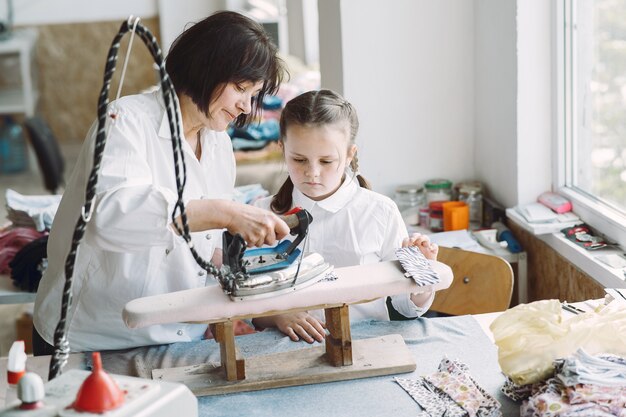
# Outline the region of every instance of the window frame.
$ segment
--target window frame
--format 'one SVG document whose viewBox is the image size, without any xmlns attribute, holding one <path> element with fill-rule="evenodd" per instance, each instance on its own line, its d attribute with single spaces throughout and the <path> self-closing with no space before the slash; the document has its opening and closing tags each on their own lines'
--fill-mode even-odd
<svg viewBox="0 0 626 417">
<path fill-rule="evenodd" d="M 575 122 L 573 114 L 576 108 L 575 72 L 576 46 L 575 34 L 572 28 L 576 21 L 574 0 L 564 0 L 555 3 L 554 36 L 555 52 L 554 56 L 555 102 L 556 122 L 553 148 L 555 161 L 554 165 L 553 182 L 554 189 L 572 201 L 575 213 L 585 222 L 611 242 L 617 243 L 622 249 L 626 247 L 626 215 L 572 185 L 574 180 L 573 161 L 575 154 L 573 147 L 575 139 Z"/>
</svg>

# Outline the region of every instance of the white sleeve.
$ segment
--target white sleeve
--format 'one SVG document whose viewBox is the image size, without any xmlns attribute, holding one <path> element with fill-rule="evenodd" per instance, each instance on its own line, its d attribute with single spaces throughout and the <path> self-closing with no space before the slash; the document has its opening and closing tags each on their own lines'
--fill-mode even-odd
<svg viewBox="0 0 626 417">
<path fill-rule="evenodd" d="M 86 237 L 97 245 L 108 250 L 121 251 L 138 249 L 153 245 L 171 244 L 176 235 L 169 226 L 177 195 L 175 190 L 154 184 L 151 169 L 145 156 L 147 151 L 146 140 L 156 140 L 156 137 L 147 137 L 151 131 L 141 124 L 140 119 L 119 109 L 115 109 L 117 116 L 113 123 L 108 122 L 109 131 L 99 173 L 93 215 L 87 227 L 90 232 Z"/>
</svg>

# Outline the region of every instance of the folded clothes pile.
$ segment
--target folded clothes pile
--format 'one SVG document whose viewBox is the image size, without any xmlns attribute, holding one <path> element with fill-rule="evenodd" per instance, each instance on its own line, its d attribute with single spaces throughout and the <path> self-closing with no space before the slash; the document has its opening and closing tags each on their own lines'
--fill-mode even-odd
<svg viewBox="0 0 626 417">
<path fill-rule="evenodd" d="M 14 227 L 10 226 L 0 230 L 0 275 L 6 275 L 10 274 L 10 263 L 22 248 L 31 242 L 45 235 L 46 233 L 38 231 L 32 228 L 24 227 Z"/>
<path fill-rule="evenodd" d="M 12 223 L 0 230 L 0 274 L 10 274 L 15 286 L 25 291 L 36 292 L 40 278 L 47 265 L 47 237 L 62 196 L 58 195 L 45 195 L 25 196 L 11 189 L 7 189 L 6 196 L 7 219 Z"/>
<path fill-rule="evenodd" d="M 438 372 L 417 379 L 395 378 L 396 382 L 417 402 L 422 409 L 421 413 L 415 414 L 419 417 L 495 417 L 502 416 L 500 403 L 475 382 L 471 376 L 466 364 L 444 358 L 438 367 Z"/>
<path fill-rule="evenodd" d="M 269 142 L 278 140 L 280 135 L 278 121 L 273 119 L 268 119 L 256 124 L 254 123 L 242 128 L 232 127 L 232 126 L 228 128 L 228 133 L 232 141 L 234 150 L 255 150 L 264 148 Z"/>
<path fill-rule="evenodd" d="M 503 389 L 504 394 L 517 401 L 524 400 L 519 411 L 522 417 L 558 417 L 573 416 L 598 417 L 611 416 L 626 417 L 626 359 L 613 355 L 591 355 L 580 348 L 574 355 L 554 362 L 554 374 L 543 381 L 521 386 L 508 379 Z"/>
<path fill-rule="evenodd" d="M 8 216 L 7 217 L 12 223 L 14 227 L 30 227 L 35 229 L 40 232 L 50 229 L 53 220 L 61 200 L 62 195 L 45 195 L 25 196 L 11 189 L 7 189 L 5 197 Z"/>
</svg>

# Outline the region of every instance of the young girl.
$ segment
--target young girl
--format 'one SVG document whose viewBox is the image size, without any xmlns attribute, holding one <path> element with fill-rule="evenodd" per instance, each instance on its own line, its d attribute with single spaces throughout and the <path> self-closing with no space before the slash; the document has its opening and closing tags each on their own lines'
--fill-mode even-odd
<svg viewBox="0 0 626 417">
<path fill-rule="evenodd" d="M 282 112 L 280 123 L 281 142 L 289 176 L 276 195 L 254 202 L 257 206 L 270 209 L 277 214 L 282 214 L 297 206 L 307 209 L 314 217 L 309 229 L 306 251 L 320 253 L 328 263 L 337 267 L 368 264 L 395 259 L 395 249 L 401 246 L 418 246 L 427 259 L 436 261 L 438 247 L 425 236 L 416 234 L 408 238 L 406 227 L 397 206 L 390 198 L 371 191 L 368 183 L 358 172 L 356 137 L 358 126 L 358 118 L 352 105 L 335 92 L 328 90 L 307 92 L 289 101 Z M 253 319 L 256 327 L 276 327 L 295 341 L 301 338 L 308 342 L 323 341 L 325 336 L 322 312 L 300 312 Z M 390 296 L 392 308 L 405 317 L 413 318 L 421 316 L 432 303 L 434 292 L 430 290 L 422 293 Z M 370 302 L 350 306 L 350 320 L 369 319 L 390 320 L 385 298 Z M 436 290 L 450 286 L 451 277 L 443 277 Z"/>
</svg>

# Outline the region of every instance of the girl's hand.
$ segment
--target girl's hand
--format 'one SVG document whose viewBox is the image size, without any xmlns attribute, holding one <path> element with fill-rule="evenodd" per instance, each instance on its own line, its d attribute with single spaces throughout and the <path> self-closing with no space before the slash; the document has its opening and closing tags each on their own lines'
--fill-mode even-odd
<svg viewBox="0 0 626 417">
<path fill-rule="evenodd" d="M 406 247 L 415 246 L 419 248 L 419 249 L 426 258 L 430 260 L 436 260 L 437 258 L 439 248 L 437 244 L 430 242 L 430 240 L 427 236 L 418 233 L 414 233 L 409 237 L 404 239 L 402 243 L 402 247 Z"/>
<path fill-rule="evenodd" d="M 313 343 L 314 341 L 323 342 L 325 339 L 325 324 L 321 322 L 307 312 L 299 312 L 295 313 L 288 313 L 267 317 L 255 318 L 253 322 L 255 326 L 268 327 L 275 327 L 288 336 L 294 341 L 299 341 L 300 337 L 308 343 Z"/>
</svg>

